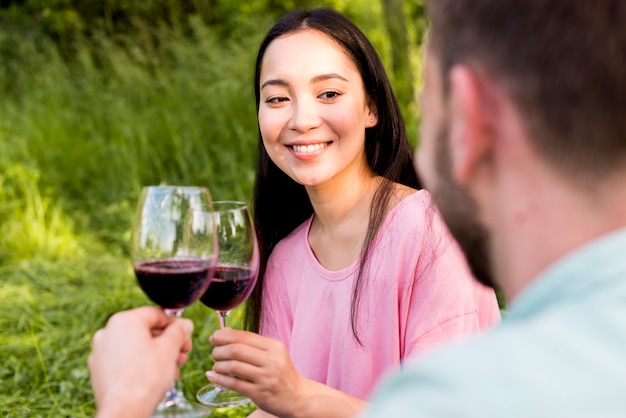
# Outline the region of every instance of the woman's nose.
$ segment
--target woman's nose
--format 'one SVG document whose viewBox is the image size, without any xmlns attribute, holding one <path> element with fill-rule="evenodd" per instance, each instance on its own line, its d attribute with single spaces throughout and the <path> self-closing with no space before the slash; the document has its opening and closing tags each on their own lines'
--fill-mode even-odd
<svg viewBox="0 0 626 418">
<path fill-rule="evenodd" d="M 309 130 L 317 127 L 321 124 L 321 120 L 316 103 L 312 100 L 298 100 L 293 103 L 290 118 L 287 128 L 301 132 L 305 132 Z"/>
</svg>

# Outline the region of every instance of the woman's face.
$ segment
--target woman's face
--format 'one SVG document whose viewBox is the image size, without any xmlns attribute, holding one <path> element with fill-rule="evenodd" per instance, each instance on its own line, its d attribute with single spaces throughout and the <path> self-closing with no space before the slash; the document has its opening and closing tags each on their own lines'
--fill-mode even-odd
<svg viewBox="0 0 626 418">
<path fill-rule="evenodd" d="M 316 30 L 303 30 L 277 38 L 270 43 L 263 58 L 260 74 L 260 99 L 258 117 L 263 142 L 268 155 L 279 168 L 297 182 L 306 186 L 319 186 L 339 177 L 350 179 L 355 174 L 368 172 L 364 148 L 366 128 L 374 126 L 377 122 L 376 110 L 368 103 L 361 76 L 346 52 L 328 36 Z"/>
</svg>

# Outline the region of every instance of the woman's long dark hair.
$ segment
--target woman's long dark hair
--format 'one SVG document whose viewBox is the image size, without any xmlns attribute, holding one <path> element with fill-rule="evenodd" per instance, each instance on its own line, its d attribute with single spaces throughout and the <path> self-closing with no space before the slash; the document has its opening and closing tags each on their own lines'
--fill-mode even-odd
<svg viewBox="0 0 626 418">
<path fill-rule="evenodd" d="M 284 35 L 307 29 L 317 30 L 330 37 L 342 47 L 355 64 L 363 80 L 367 98 L 376 104 L 378 124 L 366 130 L 365 147 L 367 162 L 374 173 L 384 178 L 375 192 L 371 205 L 367 233 L 362 246 L 359 272 L 354 284 L 351 306 L 351 323 L 354 336 L 360 343 L 357 333 L 357 315 L 363 278 L 363 272 L 369 256 L 369 249 L 386 215 L 388 203 L 396 182 L 418 189 L 420 185 L 412 165 L 412 149 L 407 137 L 404 121 L 384 67 L 373 46 L 359 28 L 338 12 L 324 8 L 311 10 L 295 10 L 286 15 L 271 28 L 261 43 L 257 56 L 255 74 L 255 93 L 258 112 L 260 97 L 260 74 L 264 55 L 269 44 L 275 39 Z M 259 332 L 262 304 L 264 275 L 268 259 L 275 245 L 313 214 L 313 209 L 304 186 L 297 183 L 280 170 L 270 159 L 265 149 L 259 132 L 257 169 L 254 193 L 254 218 L 259 240 L 261 267 L 257 284 L 246 306 L 245 328 Z"/>
</svg>

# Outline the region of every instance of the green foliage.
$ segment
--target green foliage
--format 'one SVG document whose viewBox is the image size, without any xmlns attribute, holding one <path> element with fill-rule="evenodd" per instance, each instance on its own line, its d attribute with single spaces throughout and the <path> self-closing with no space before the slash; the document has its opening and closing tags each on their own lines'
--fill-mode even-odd
<svg viewBox="0 0 626 418">
<path fill-rule="evenodd" d="M 215 199 L 251 200 L 257 137 L 257 128 L 251 78 L 253 54 L 263 30 L 250 30 L 253 25 L 266 26 L 266 19 L 258 18 L 236 42 L 217 38 L 214 32 L 198 21 L 192 22 L 193 34 L 184 34 L 164 26 L 158 53 L 131 39 L 115 43 L 104 37 L 97 39 L 98 55 L 92 53 L 92 43 L 78 44 L 76 59 L 65 60 L 53 44 L 26 39 L 15 45 L 20 50 L 18 66 L 1 66 L 0 125 L 0 302 L 5 308 L 0 315 L 0 343 L 4 365 L 0 366 L 0 408 L 6 416 L 59 417 L 93 417 L 94 406 L 86 364 L 92 335 L 116 311 L 148 303 L 135 282 L 126 253 L 130 222 L 140 187 L 149 184 L 196 184 L 209 186 Z M 195 347 L 183 372 L 183 386 L 189 395 L 207 382 L 202 372 L 211 366 L 208 337 L 218 325 L 213 312 L 201 306 L 192 306 L 186 315 L 196 322 Z M 222 416 L 244 416 L 253 406 L 223 411 Z"/>
<path fill-rule="evenodd" d="M 52 262 L 44 258 L 35 258 L 1 266 L 0 271 L 0 303 L 8 310 L 0 316 L 0 343 L 3 361 L 0 367 L 0 408 L 6 417 L 92 417 L 95 409 L 86 360 L 89 354 L 92 335 L 114 312 L 146 304 L 146 299 L 135 282 L 129 263 L 100 250 L 90 256 L 67 259 L 63 262 Z M 186 310 L 185 316 L 193 320 L 196 326 L 193 336 L 194 348 L 187 363 L 181 370 L 183 389 L 190 396 L 206 382 L 203 372 L 211 367 L 209 336 L 218 326 L 215 313 L 197 303 Z M 231 411 L 227 409 L 216 411 L 215 417 L 241 417 L 251 412 L 255 406 L 249 405 Z M 234 326 L 240 326 L 241 310 L 235 312 Z"/>
<path fill-rule="evenodd" d="M 0 103 L 4 117 L 0 125 L 5 133 L 2 146 L 8 148 L 11 160 L 38 164 L 36 169 L 46 174 L 41 180 L 42 188 L 51 190 L 55 198 L 65 202 L 83 227 L 89 227 L 114 237 L 126 238 L 119 233 L 127 229 L 129 219 L 126 215 L 142 184 L 193 183 L 209 186 L 216 199 L 249 198 L 253 178 L 255 147 L 257 136 L 254 102 L 250 76 L 256 36 L 240 42 L 219 41 L 207 28 L 198 24 L 191 42 L 175 32 L 164 30 L 160 56 L 151 55 L 138 45 L 119 46 L 104 39 L 99 40 L 98 52 L 107 59 L 96 64 L 89 53 L 83 53 L 69 65 L 51 51 L 46 52 L 45 67 L 33 62 L 34 71 L 24 72 L 14 80 L 19 90 L 12 93 L 17 99 Z"/>
<path fill-rule="evenodd" d="M 4 363 L 0 370 L 0 406 L 7 416 L 51 417 L 56 416 L 86 417 L 93 415 L 94 406 L 89 386 L 89 375 L 86 366 L 86 359 L 95 327 L 102 326 L 108 315 L 116 310 L 129 307 L 140 302 L 139 295 L 122 281 L 128 276 L 128 268 L 122 270 L 119 263 L 105 256 L 100 256 L 91 260 L 79 258 L 68 260 L 74 267 L 40 258 L 33 259 L 3 266 L 0 270 L 0 279 L 3 283 L 0 294 L 0 302 L 10 311 L 0 317 L 0 324 L 3 330 L 11 330 L 0 335 Z"/>
<path fill-rule="evenodd" d="M 42 196 L 39 189 L 39 183 L 40 173 L 36 170 L 20 164 L 10 164 L 5 161 L 0 161 L 0 262 L 7 262 L 17 258 L 29 258 L 37 256 L 44 256 L 50 259 L 59 259 L 80 254 L 82 250 L 73 232 L 73 221 L 50 198 Z"/>
</svg>

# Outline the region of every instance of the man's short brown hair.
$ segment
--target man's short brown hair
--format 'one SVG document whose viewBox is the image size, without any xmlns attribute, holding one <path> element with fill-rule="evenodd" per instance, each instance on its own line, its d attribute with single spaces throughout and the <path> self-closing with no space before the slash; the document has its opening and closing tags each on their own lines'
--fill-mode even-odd
<svg viewBox="0 0 626 418">
<path fill-rule="evenodd" d="M 606 172 L 626 165 L 626 0 L 430 0 L 428 7 L 431 26 L 429 36 L 429 49 L 440 61 L 445 81 L 449 67 L 459 63 L 471 66 L 502 85 L 518 108 L 535 147 L 544 158 L 557 166 L 567 175 L 579 179 L 594 180 Z"/>
</svg>

